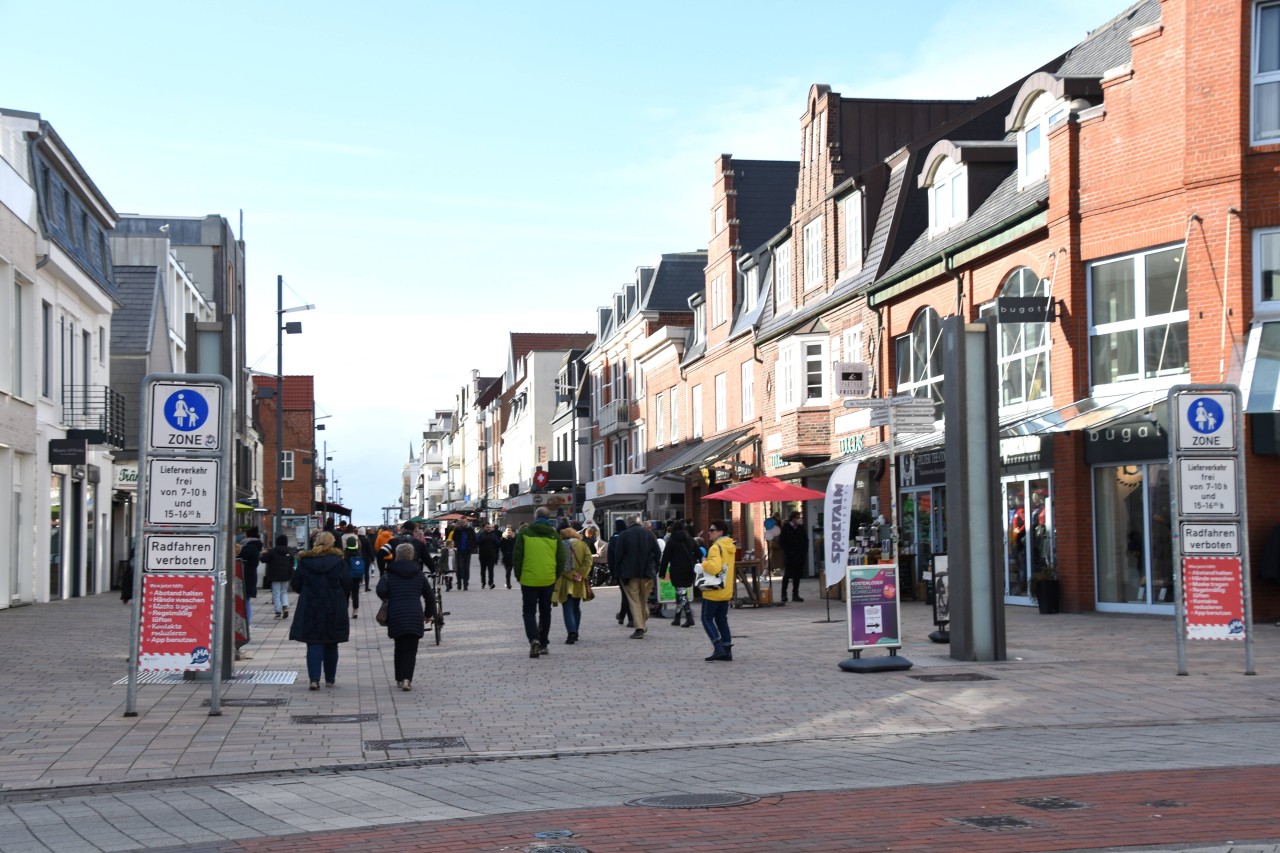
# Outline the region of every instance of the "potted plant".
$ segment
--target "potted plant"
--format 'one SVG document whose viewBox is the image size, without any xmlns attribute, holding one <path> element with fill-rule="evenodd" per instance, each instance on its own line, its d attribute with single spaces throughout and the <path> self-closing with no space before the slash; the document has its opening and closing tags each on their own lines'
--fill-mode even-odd
<svg viewBox="0 0 1280 853">
<path fill-rule="evenodd" d="M 1055 614 L 1059 612 L 1060 600 L 1060 586 L 1056 566 L 1050 561 L 1042 564 L 1032 575 L 1030 579 L 1030 597 L 1038 603 L 1039 611 L 1043 614 Z"/>
</svg>

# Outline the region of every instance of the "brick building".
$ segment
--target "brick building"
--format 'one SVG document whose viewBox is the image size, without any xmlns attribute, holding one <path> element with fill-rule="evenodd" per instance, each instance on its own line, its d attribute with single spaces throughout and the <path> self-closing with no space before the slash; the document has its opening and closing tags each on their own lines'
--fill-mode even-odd
<svg viewBox="0 0 1280 853">
<path fill-rule="evenodd" d="M 321 481 L 317 466 L 323 467 L 323 460 L 318 459 L 315 437 L 315 414 L 314 377 L 307 375 L 285 375 L 283 381 L 283 442 L 281 446 L 282 518 L 310 516 L 316 507 L 316 487 Z M 264 501 L 270 512 L 262 517 L 264 536 L 275 529 L 276 466 L 271 462 L 276 459 L 277 411 L 275 396 L 277 377 L 268 375 L 253 375 L 253 382 L 256 426 L 262 438 L 264 463 L 262 478 Z M 289 529 L 280 529 L 278 533 L 289 533 Z"/>
</svg>

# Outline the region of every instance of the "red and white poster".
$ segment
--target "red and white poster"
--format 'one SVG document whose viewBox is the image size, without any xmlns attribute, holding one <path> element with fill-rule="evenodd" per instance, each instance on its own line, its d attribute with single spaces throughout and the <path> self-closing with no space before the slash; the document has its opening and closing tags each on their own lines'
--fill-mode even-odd
<svg viewBox="0 0 1280 853">
<path fill-rule="evenodd" d="M 1183 592 L 1185 613 L 1186 635 L 1188 639 L 1227 640 L 1245 640 L 1242 568 L 1242 559 L 1229 557 L 1184 557 L 1183 562 Z"/>
<path fill-rule="evenodd" d="M 166 574 L 146 573 L 143 578 L 139 671 L 210 671 L 213 636 L 215 579 L 212 575 Z"/>
</svg>

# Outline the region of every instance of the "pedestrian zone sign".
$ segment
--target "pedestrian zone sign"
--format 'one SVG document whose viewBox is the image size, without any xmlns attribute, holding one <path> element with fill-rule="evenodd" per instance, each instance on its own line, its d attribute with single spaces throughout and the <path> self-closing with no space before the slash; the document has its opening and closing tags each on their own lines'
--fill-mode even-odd
<svg viewBox="0 0 1280 853">
<path fill-rule="evenodd" d="M 156 382 L 151 388 L 150 450 L 218 451 L 221 447 L 219 431 L 221 422 L 222 388 L 214 384 L 186 384 L 175 382 Z"/>
<path fill-rule="evenodd" d="M 1235 423 L 1235 399 L 1230 393 L 1204 392 L 1179 392 L 1176 397 L 1176 437 L 1178 450 L 1234 450 L 1236 446 Z"/>
</svg>

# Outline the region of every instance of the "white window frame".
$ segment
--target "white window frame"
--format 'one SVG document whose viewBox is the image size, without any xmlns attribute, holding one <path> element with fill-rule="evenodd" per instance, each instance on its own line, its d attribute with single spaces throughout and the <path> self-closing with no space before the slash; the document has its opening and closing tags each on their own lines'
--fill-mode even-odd
<svg viewBox="0 0 1280 853">
<path fill-rule="evenodd" d="M 823 216 L 819 215 L 805 226 L 803 230 L 804 266 L 804 290 L 808 292 L 822 285 L 824 280 L 823 257 Z"/>
<path fill-rule="evenodd" d="M 940 363 L 942 339 L 941 318 L 931 307 L 917 315 L 909 332 L 894 339 L 896 394 L 908 394 L 920 398 L 927 398 L 934 401 L 936 419 L 941 419 L 942 408 L 945 398 L 943 393 L 945 376 Z M 924 363 L 917 363 L 918 343 L 923 343 L 925 351 Z M 903 374 L 904 360 L 909 361 L 905 379 Z M 938 373 L 932 372 L 936 366 Z"/>
<path fill-rule="evenodd" d="M 694 343 L 700 343 L 706 338 L 707 332 L 706 318 L 707 316 L 705 301 L 694 306 Z"/>
<path fill-rule="evenodd" d="M 679 386 L 673 386 L 668 393 L 670 413 L 670 443 L 674 445 L 680 441 L 681 437 L 680 401 Z"/>
<path fill-rule="evenodd" d="M 795 353 L 794 348 L 789 346 L 781 346 L 778 350 L 777 357 L 774 368 L 774 379 L 776 394 L 775 414 L 779 416 L 784 412 L 795 409 L 797 405 L 794 357 Z"/>
<path fill-rule="evenodd" d="M 1044 408 L 1052 399 L 1051 371 L 1052 327 L 1047 323 L 1000 323 L 997 341 L 997 385 L 998 405 L 1003 416 Z M 996 296 L 1025 297 L 1042 296 L 1047 302 L 1051 297 L 1049 280 L 1040 280 L 1029 267 L 1019 267 L 1006 276 Z M 1036 396 L 1029 398 L 1026 387 L 1029 364 L 1034 375 L 1043 366 L 1044 386 Z M 1022 377 L 1022 396 L 1015 396 L 1008 394 L 1004 378 L 1013 372 Z M 996 312 L 996 303 L 992 302 L 980 307 L 980 317 Z M 1037 338 L 1037 331 L 1041 343 L 1028 345 L 1027 341 Z"/>
<path fill-rule="evenodd" d="M 1086 265 L 1089 318 L 1088 364 L 1092 393 L 1099 396 L 1128 393 L 1140 390 L 1159 390 L 1186 381 L 1190 368 L 1165 368 L 1157 376 L 1147 377 L 1148 354 L 1146 350 L 1146 332 L 1180 324 L 1188 325 L 1188 352 L 1190 347 L 1189 336 L 1189 310 L 1150 314 L 1146 301 L 1146 262 L 1153 255 L 1173 250 L 1182 250 L 1183 271 L 1178 286 L 1185 294 L 1188 286 L 1185 268 L 1185 246 L 1180 244 L 1155 248 L 1091 263 Z M 1134 318 L 1095 324 L 1094 283 L 1095 271 L 1101 267 L 1130 261 L 1134 263 L 1133 276 Z M 1094 341 L 1103 336 L 1120 334 L 1132 331 L 1136 336 L 1137 373 L 1106 383 L 1096 383 L 1094 373 Z M 1150 360 L 1159 361 L 1159 353 L 1153 353 Z"/>
<path fill-rule="evenodd" d="M 715 209 L 713 217 L 713 235 L 718 234 L 723 231 L 727 224 L 726 211 L 726 207 L 724 203 L 720 203 Z"/>
<path fill-rule="evenodd" d="M 956 225 L 963 223 L 967 218 L 968 197 L 967 190 L 967 168 L 962 164 L 956 163 L 947 156 L 937 168 L 929 187 L 928 196 L 929 202 L 930 230 L 931 236 L 944 233 Z"/>
<path fill-rule="evenodd" d="M 863 324 L 858 324 L 842 332 L 842 360 L 853 362 L 863 362 Z"/>
<path fill-rule="evenodd" d="M 728 277 L 726 272 L 722 272 L 712 280 L 710 291 L 711 315 L 711 327 L 717 327 L 728 321 L 728 302 L 727 285 Z"/>
<path fill-rule="evenodd" d="M 759 267 L 752 267 L 743 273 L 743 297 L 744 309 L 749 312 L 754 310 L 758 304 L 759 278 Z"/>
<path fill-rule="evenodd" d="M 598 480 L 604 478 L 604 446 L 603 442 L 592 444 L 591 453 L 591 468 L 593 480 Z"/>
<path fill-rule="evenodd" d="M 842 272 L 852 274 L 861 270 L 864 263 L 864 251 L 863 197 L 861 192 L 854 192 L 841 201 L 841 218 L 843 225 L 844 245 Z"/>
<path fill-rule="evenodd" d="M 723 373 L 715 374 L 714 381 L 715 407 L 715 431 L 719 433 L 727 429 L 727 375 Z"/>
<path fill-rule="evenodd" d="M 1280 142 L 1280 56 L 1277 57 L 1276 68 L 1266 71 L 1259 71 L 1263 33 L 1262 21 L 1264 12 L 1270 11 L 1275 15 L 1280 15 L 1280 2 L 1259 2 L 1254 4 L 1253 15 L 1253 32 L 1251 56 L 1250 119 L 1252 145 L 1262 145 Z M 1275 119 L 1273 128 L 1265 131 L 1260 131 L 1259 112 L 1266 103 L 1260 92 L 1265 87 L 1275 87 L 1275 97 L 1272 102 Z M 1277 28 L 1280 29 L 1280 19 L 1276 19 Z"/>
<path fill-rule="evenodd" d="M 701 384 L 697 384 L 691 390 L 690 400 L 691 410 L 691 437 L 694 439 L 700 439 L 703 435 L 703 389 Z"/>
<path fill-rule="evenodd" d="M 1253 303 L 1255 315 L 1263 315 L 1270 318 L 1280 318 L 1280 228 L 1260 228 L 1253 230 Z M 1269 243 L 1275 240 L 1277 259 L 1276 268 L 1269 271 L 1264 269 L 1265 262 L 1263 248 L 1264 240 Z M 1273 299 L 1265 299 L 1265 285 L 1264 276 L 1267 271 L 1275 274 Z"/>
<path fill-rule="evenodd" d="M 281 481 L 291 481 L 295 479 L 295 460 L 294 451 L 281 451 Z"/>
<path fill-rule="evenodd" d="M 807 335 L 790 338 L 779 347 L 778 358 L 775 368 L 775 385 L 777 389 L 777 409 L 778 413 L 806 407 L 827 405 L 831 396 L 831 343 L 829 337 L 824 335 Z M 819 382 L 817 395 L 811 396 L 809 383 L 811 358 L 810 347 L 817 347 L 818 369 L 815 374 Z"/>
<path fill-rule="evenodd" d="M 794 307 L 794 293 L 792 277 L 792 238 L 788 239 L 774 248 L 773 259 L 774 281 L 775 312 L 780 315 L 791 311 Z"/>
<path fill-rule="evenodd" d="M 636 426 L 634 434 L 634 442 L 631 472 L 642 472 L 645 468 L 647 456 L 647 429 L 646 424 L 641 423 Z"/>
<path fill-rule="evenodd" d="M 741 419 L 744 424 L 755 418 L 754 405 L 754 359 L 749 359 L 741 363 Z"/>
<path fill-rule="evenodd" d="M 666 437 L 666 397 L 664 392 L 658 392 L 655 396 L 654 410 L 655 422 L 655 448 L 661 448 L 665 445 Z"/>
<path fill-rule="evenodd" d="M 1061 102 L 1045 91 L 1035 96 L 1024 117 L 1017 136 L 1019 175 L 1019 189 L 1038 184 L 1048 176 L 1050 166 L 1048 152 L 1048 134 L 1051 126 L 1065 117 L 1065 111 L 1057 109 Z M 1028 151 L 1028 141 L 1034 135 L 1039 144 L 1034 151 Z"/>
</svg>

